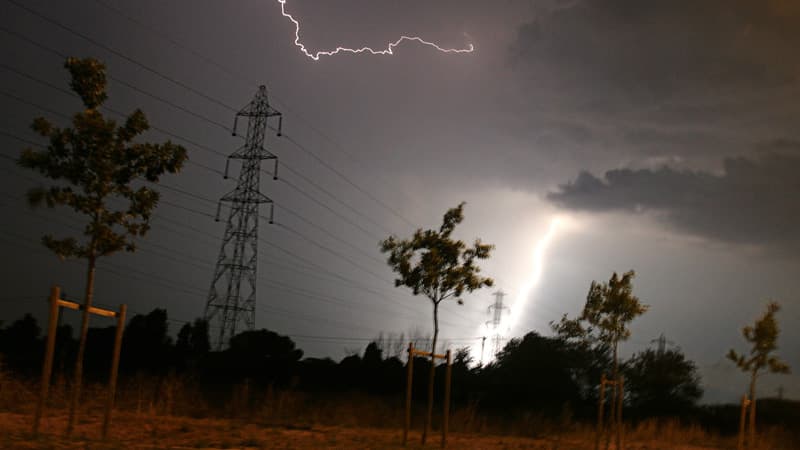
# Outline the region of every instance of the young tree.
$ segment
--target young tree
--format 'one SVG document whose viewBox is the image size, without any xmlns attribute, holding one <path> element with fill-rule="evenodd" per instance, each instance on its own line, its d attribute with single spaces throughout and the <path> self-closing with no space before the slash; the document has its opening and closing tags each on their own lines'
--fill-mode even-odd
<svg viewBox="0 0 800 450">
<path fill-rule="evenodd" d="M 749 355 L 741 354 L 732 349 L 728 352 L 727 357 L 732 361 L 744 372 L 750 374 L 749 395 L 751 403 L 749 421 L 751 443 L 755 433 L 756 405 L 756 379 L 764 372 L 785 374 L 790 372 L 790 366 L 773 354 L 777 349 L 777 340 L 780 332 L 776 316 L 780 308 L 778 302 L 769 302 L 762 316 L 756 320 L 752 326 L 748 325 L 743 328 L 742 333 L 746 341 L 752 345 Z"/>
<path fill-rule="evenodd" d="M 143 185 L 142 181 L 157 182 L 163 173 L 178 173 L 187 156 L 185 149 L 168 141 L 162 144 L 135 142 L 136 138 L 150 127 L 143 112 L 138 109 L 129 115 L 121 126 L 103 116 L 99 109 L 107 98 L 105 66 L 95 59 L 68 58 L 64 64 L 71 76 L 70 87 L 81 99 L 85 109 L 73 115 L 71 128 L 58 128 L 44 118 L 36 118 L 32 125 L 33 130 L 50 141 L 47 148 L 41 151 L 28 148 L 23 151 L 18 161 L 21 166 L 34 170 L 56 182 L 48 188 L 34 188 L 28 194 L 30 205 L 66 206 L 88 218 L 81 242 L 76 237 L 58 238 L 49 235 L 43 236 L 43 243 L 61 258 L 85 258 L 88 262 L 87 277 L 82 319 L 67 433 L 71 433 L 75 420 L 75 410 L 80 394 L 89 312 L 92 301 L 97 259 L 121 251 L 135 252 L 135 238 L 144 236 L 149 228 L 149 220 L 159 198 L 159 193 Z"/>
<path fill-rule="evenodd" d="M 553 326 L 560 335 L 569 338 L 578 338 L 587 342 L 586 347 L 599 344 L 600 351 L 610 348 L 613 356 L 612 369 L 612 378 L 614 382 L 610 404 L 612 413 L 610 423 L 612 429 L 616 429 L 617 442 L 619 446 L 621 431 L 617 422 L 617 411 L 622 411 L 617 399 L 621 397 L 620 386 L 618 348 L 619 342 L 627 340 L 632 335 L 628 325 L 637 317 L 647 311 L 648 307 L 640 302 L 633 294 L 632 281 L 635 273 L 632 269 L 619 277 L 615 271 L 607 284 L 592 281 L 584 308 L 580 317 L 572 320 L 567 319 L 566 315 L 562 318 L 561 323 Z M 606 448 L 611 436 L 607 435 Z"/>
<path fill-rule="evenodd" d="M 620 277 L 615 271 L 607 284 L 592 281 L 582 313 L 577 319 L 567 319 L 566 314 L 558 324 L 553 324 L 553 328 L 562 337 L 581 340 L 590 345 L 594 344 L 607 347 L 612 351 L 613 357 L 612 377 L 615 381 L 618 377 L 619 369 L 618 348 L 619 342 L 627 340 L 631 334 L 629 325 L 634 319 L 647 311 L 648 306 L 641 303 L 639 299 L 633 293 L 632 280 L 636 273 L 632 270 L 625 273 Z"/>
<path fill-rule="evenodd" d="M 485 286 L 492 287 L 493 279 L 479 276 L 480 268 L 476 264 L 476 260 L 489 258 L 493 245 L 483 244 L 478 238 L 470 248 L 463 241 L 450 238 L 457 224 L 464 220 L 463 202 L 455 208 L 449 209 L 444 216 L 442 224 L 438 231 L 418 229 L 410 239 L 400 240 L 396 236 L 391 236 L 380 243 L 381 251 L 389 254 L 388 265 L 399 275 L 395 280 L 395 287 L 406 286 L 412 289 L 414 295 L 424 294 L 432 302 L 434 332 L 432 341 L 431 352 L 435 353 L 439 329 L 438 314 L 440 302 L 452 297 L 462 304 L 460 297 L 464 292 L 472 292 Z M 432 416 L 435 358 L 431 357 L 432 364 L 428 386 L 428 406 L 423 438 L 424 444 L 430 425 Z"/>
</svg>

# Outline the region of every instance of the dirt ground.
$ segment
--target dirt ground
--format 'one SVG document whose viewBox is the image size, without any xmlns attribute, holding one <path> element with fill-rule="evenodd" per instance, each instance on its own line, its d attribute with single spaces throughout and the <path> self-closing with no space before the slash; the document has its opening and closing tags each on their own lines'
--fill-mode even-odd
<svg viewBox="0 0 800 450">
<path fill-rule="evenodd" d="M 80 420 L 72 439 L 63 438 L 66 421 L 65 414 L 53 413 L 43 421 L 40 436 L 34 440 L 31 434 L 31 415 L 0 413 L 0 448 L 7 449 L 245 449 L 420 449 L 420 430 L 411 431 L 407 448 L 401 445 L 402 429 L 353 428 L 322 426 L 280 426 L 248 423 L 232 420 L 194 419 L 182 417 L 140 416 L 128 412 L 115 415 L 113 429 L 107 442 L 100 441 L 100 417 L 85 417 Z M 515 437 L 452 433 L 448 437 L 448 449 L 523 449 L 572 450 L 593 448 L 593 442 L 579 439 L 535 439 Z M 624 448 L 632 450 L 649 450 L 664 449 L 687 450 L 716 449 L 725 447 L 696 445 L 689 446 L 652 443 L 628 442 Z M 425 448 L 439 448 L 441 434 L 435 432 Z"/>
</svg>

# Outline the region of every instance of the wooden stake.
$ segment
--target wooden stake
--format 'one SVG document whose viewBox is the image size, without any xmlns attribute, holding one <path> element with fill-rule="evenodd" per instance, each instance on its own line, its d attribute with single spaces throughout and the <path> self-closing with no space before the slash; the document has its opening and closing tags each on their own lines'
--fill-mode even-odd
<svg viewBox="0 0 800 450">
<path fill-rule="evenodd" d="M 102 429 L 102 438 L 106 439 L 111 421 L 111 417 L 114 405 L 117 379 L 120 357 L 123 334 L 125 325 L 127 305 L 121 304 L 117 316 L 117 323 L 111 368 L 104 419 Z"/>
<path fill-rule="evenodd" d="M 754 394 L 749 400 L 749 429 L 748 448 L 752 449 L 756 448 L 756 408 L 757 402 Z"/>
<path fill-rule="evenodd" d="M 446 364 L 445 389 L 443 411 L 442 440 L 441 447 L 445 449 L 449 425 L 449 413 L 451 390 L 452 360 L 451 351 L 447 349 L 446 356 Z"/>
<path fill-rule="evenodd" d="M 50 305 L 49 312 L 48 329 L 45 354 L 42 369 L 40 392 L 35 412 L 32 432 L 34 436 L 38 436 L 39 427 L 48 395 L 53 363 L 59 311 L 58 301 L 60 296 L 60 288 L 57 286 L 52 286 L 49 301 Z"/>
<path fill-rule="evenodd" d="M 601 437 L 603 429 L 603 421 L 606 378 L 604 373 L 601 377 L 601 382 L 599 391 L 598 408 L 598 412 L 597 425 L 595 445 L 595 450 L 599 450 L 600 446 Z"/>
<path fill-rule="evenodd" d="M 403 436 L 403 445 L 406 445 L 411 422 L 411 408 L 412 392 L 413 372 L 414 350 L 413 342 L 409 343 L 408 350 L 407 373 L 406 401 L 405 404 L 405 418 Z"/>
<path fill-rule="evenodd" d="M 617 450 L 622 450 L 622 442 L 623 426 L 622 417 L 624 394 L 624 377 L 620 377 L 617 382 L 617 391 L 618 395 L 616 404 L 617 408 L 616 426 L 617 424 L 616 446 Z"/>
</svg>

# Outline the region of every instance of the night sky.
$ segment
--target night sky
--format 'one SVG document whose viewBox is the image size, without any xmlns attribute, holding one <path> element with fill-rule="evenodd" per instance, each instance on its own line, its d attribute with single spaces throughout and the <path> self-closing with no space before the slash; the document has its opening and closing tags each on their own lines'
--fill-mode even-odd
<svg viewBox="0 0 800 450">
<path fill-rule="evenodd" d="M 86 262 L 61 262 L 38 242 L 44 232 L 66 235 L 81 221 L 66 210 L 30 210 L 24 192 L 44 181 L 9 160 L 31 143 L 45 143 L 28 128 L 37 115 L 64 126 L 81 104 L 69 94 L 63 55 L 97 58 L 108 64 L 108 107 L 125 113 L 141 107 L 154 127 L 144 139 L 185 145 L 191 161 L 178 176 L 165 176 L 152 229 L 136 254 L 117 254 L 99 263 L 96 301 L 107 306 L 126 302 L 135 313 L 167 307 L 172 331 L 202 315 L 225 224 L 213 221 L 217 199 L 233 188 L 235 181 L 222 179 L 225 157 L 243 144 L 229 133 L 235 111 L 248 103 L 261 83 L 267 85 L 273 106 L 284 113 L 284 138 L 269 134 L 266 147 L 281 158 L 281 180 L 262 175 L 261 191 L 275 201 L 275 225 L 262 222 L 256 326 L 292 336 L 307 355 L 340 358 L 382 333 L 429 335 L 432 331 L 430 302 L 394 285 L 377 243 L 390 234 L 409 236 L 418 227 L 438 227 L 446 209 L 466 200 L 465 221 L 456 232 L 461 239 L 479 237 L 497 247 L 482 271 L 495 279 L 514 315 L 505 318 L 503 336 L 520 336 L 531 330 L 549 334 L 549 321 L 580 312 L 591 280 L 607 281 L 613 271 L 637 270 L 634 291 L 651 309 L 633 324 L 633 337 L 621 347 L 625 356 L 648 347 L 662 333 L 700 366 L 708 401 L 733 401 L 746 387 L 745 379 L 724 356 L 729 348 L 746 349 L 740 332 L 772 299 L 782 303 L 780 355 L 800 372 L 800 57 L 800 4 L 787 0 L 723 0 L 652 2 L 636 0 L 489 1 L 459 0 L 286 0 L 286 10 L 301 22 L 300 39 L 310 51 L 369 46 L 379 50 L 402 35 L 417 36 L 446 48 L 474 47 L 474 53 L 450 54 L 405 41 L 391 55 L 341 54 L 312 61 L 294 45 L 294 25 L 282 15 L 278 0 L 72 1 L 23 0 L 39 17 L 5 0 L 0 2 L 0 99 L 0 204 L 2 208 L 0 320 L 7 323 L 30 311 L 43 320 L 50 284 L 59 284 L 70 297 L 82 297 Z M 473 345 L 478 353 L 494 289 L 487 289 L 442 307 L 442 340 L 450 348 Z M 759 384 L 762 395 L 774 395 L 781 385 L 787 398 L 800 398 L 800 376 L 766 376 Z"/>
</svg>

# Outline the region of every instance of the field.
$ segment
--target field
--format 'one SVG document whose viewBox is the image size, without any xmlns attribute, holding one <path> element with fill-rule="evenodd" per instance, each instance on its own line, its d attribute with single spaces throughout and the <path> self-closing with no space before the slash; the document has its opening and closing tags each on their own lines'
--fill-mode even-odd
<svg viewBox="0 0 800 450">
<path fill-rule="evenodd" d="M 40 437 L 34 440 L 30 433 L 31 415 L 18 413 L 0 413 L 0 447 L 12 449 L 275 449 L 314 449 L 329 448 L 352 449 L 401 449 L 402 430 L 393 428 L 348 427 L 323 425 L 304 426 L 278 425 L 228 419 L 197 419 L 184 417 L 158 416 L 121 412 L 116 415 L 112 435 L 106 442 L 99 440 L 100 416 L 82 418 L 73 439 L 63 438 L 66 416 L 62 411 L 53 413 L 44 421 Z M 577 431 L 570 434 L 538 439 L 522 437 L 459 432 L 451 433 L 448 440 L 450 449 L 560 449 L 567 450 L 593 448 L 592 433 Z M 670 429 L 657 439 L 658 430 L 644 428 L 631 431 L 624 448 L 642 450 L 668 449 L 691 450 L 732 448 L 736 444 L 730 439 L 723 440 Z M 419 444 L 420 432 L 416 430 L 411 433 L 409 448 L 424 448 Z M 440 434 L 436 433 L 426 447 L 438 448 Z"/>
<path fill-rule="evenodd" d="M 143 383 L 125 383 L 120 391 L 108 441 L 99 440 L 105 386 L 93 384 L 87 385 L 76 430 L 72 438 L 64 438 L 68 389 L 64 380 L 54 383 L 38 439 L 30 434 L 37 387 L 34 381 L 23 382 L 0 371 L 0 449 L 357 449 L 419 449 L 423 410 L 416 410 L 407 448 L 402 446 L 402 401 L 354 393 L 336 396 L 277 390 L 257 395 L 244 384 L 223 408 L 214 408 L 204 402 L 198 392 L 179 381 L 159 384 Z M 594 447 L 594 431 L 591 424 L 577 422 L 567 416 L 551 418 L 528 413 L 510 420 L 482 416 L 473 408 L 459 407 L 452 409 L 448 447 L 454 449 L 514 449 L 567 450 L 590 449 Z M 675 420 L 657 421 L 648 420 L 625 429 L 624 448 L 632 450 L 674 449 L 679 450 L 728 449 L 736 448 L 735 437 L 711 433 L 699 426 L 678 424 Z M 759 435 L 759 449 L 796 449 L 797 438 L 781 428 L 764 428 Z M 425 448 L 439 448 L 439 431 L 433 431 Z M 434 428 L 438 429 L 438 417 L 434 417 Z"/>
</svg>

